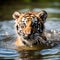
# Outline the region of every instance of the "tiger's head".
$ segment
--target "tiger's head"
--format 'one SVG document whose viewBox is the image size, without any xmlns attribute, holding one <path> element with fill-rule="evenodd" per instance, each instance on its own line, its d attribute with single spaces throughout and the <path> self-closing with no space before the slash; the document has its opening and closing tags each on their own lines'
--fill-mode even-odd
<svg viewBox="0 0 60 60">
<path fill-rule="evenodd" d="M 42 35 L 44 31 L 44 24 L 46 20 L 47 16 L 47 12 L 43 10 L 39 12 L 29 12 L 21 13 L 17 12 L 17 11 L 13 13 L 13 18 L 15 19 L 16 23 L 16 30 L 19 36 L 21 37 L 21 36 L 25 39 L 30 39 L 36 37 L 37 35 L 42 36 Z"/>
</svg>

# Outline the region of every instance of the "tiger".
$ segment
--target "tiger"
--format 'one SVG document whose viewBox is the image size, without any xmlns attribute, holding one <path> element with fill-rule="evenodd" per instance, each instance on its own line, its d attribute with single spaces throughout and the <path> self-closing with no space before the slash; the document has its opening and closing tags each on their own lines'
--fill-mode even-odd
<svg viewBox="0 0 60 60">
<path fill-rule="evenodd" d="M 25 49 L 25 50 L 29 49 L 33 49 L 40 48 L 40 46 L 44 44 L 44 46 L 47 41 L 47 39 L 44 32 L 45 32 L 45 25 L 46 19 L 48 15 L 46 11 L 44 10 L 42 10 L 38 12 L 34 11 L 24 12 L 21 12 L 15 11 L 12 16 L 13 16 L 13 17 L 15 21 L 15 27 L 17 35 L 17 38 L 15 44 L 17 46 L 22 48 L 20 49 Z M 37 47 L 36 48 L 36 46 L 37 46 Z M 39 47 L 38 48 L 38 46 L 39 46 Z"/>
</svg>

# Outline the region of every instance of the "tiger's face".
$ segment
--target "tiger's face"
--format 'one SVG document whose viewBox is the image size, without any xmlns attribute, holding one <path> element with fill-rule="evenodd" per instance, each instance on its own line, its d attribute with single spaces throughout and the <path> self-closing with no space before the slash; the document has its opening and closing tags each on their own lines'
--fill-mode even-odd
<svg viewBox="0 0 60 60">
<path fill-rule="evenodd" d="M 41 36 L 43 34 L 44 30 L 44 24 L 47 17 L 47 12 L 43 10 L 39 12 L 28 12 L 24 13 L 14 12 L 13 17 L 16 21 L 16 30 L 19 36 L 21 37 L 21 36 L 25 39 L 30 39 L 36 37 L 37 35 Z"/>
</svg>

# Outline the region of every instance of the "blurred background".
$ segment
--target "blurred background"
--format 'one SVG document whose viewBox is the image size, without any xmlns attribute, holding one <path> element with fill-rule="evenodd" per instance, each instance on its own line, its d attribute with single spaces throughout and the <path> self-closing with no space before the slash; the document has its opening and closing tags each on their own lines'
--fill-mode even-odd
<svg viewBox="0 0 60 60">
<path fill-rule="evenodd" d="M 50 13 L 48 17 L 52 17 L 50 16 L 54 17 L 52 16 L 59 17 L 60 17 L 60 13 L 59 15 L 60 11 L 59 8 L 60 10 L 60 0 L 0 0 L 0 21 L 5 20 L 11 20 L 12 19 L 12 15 L 14 11 L 18 11 L 18 10 L 22 11 L 23 9 L 23 11 L 32 10 L 39 11 L 40 9 L 44 9 L 49 13 Z M 54 14 L 54 11 L 55 13 L 59 13 L 58 14 Z M 51 14 L 52 12 L 53 14 Z"/>
</svg>

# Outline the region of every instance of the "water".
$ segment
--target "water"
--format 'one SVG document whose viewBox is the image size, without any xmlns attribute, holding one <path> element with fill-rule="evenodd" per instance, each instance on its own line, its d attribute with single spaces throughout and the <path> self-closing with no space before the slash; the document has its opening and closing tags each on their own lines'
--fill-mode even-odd
<svg viewBox="0 0 60 60">
<path fill-rule="evenodd" d="M 15 25 L 14 27 L 15 21 L 13 20 L 9 20 L 11 21 L 4 20 L 6 21 L 0 21 L 0 60 L 9 60 L 7 59 L 14 60 L 60 60 L 60 44 L 56 45 L 55 47 L 41 50 L 35 51 L 22 51 L 18 52 L 15 48 L 17 47 L 13 45 L 15 44 L 12 43 L 14 43 L 17 36 L 15 30 Z M 41 5 L 41 8 L 40 6 L 39 8 L 40 4 L 37 9 L 36 7 L 38 6 L 32 8 L 34 8 L 35 9 L 30 8 L 34 11 L 40 11 L 42 9 L 46 10 L 48 13 L 48 17 L 46 22 L 45 25 L 47 31 L 55 31 L 60 32 L 60 7 L 59 9 L 60 3 L 55 2 L 55 3 L 49 5 L 48 3 L 48 6 Z M 23 8 L 25 9 L 20 9 L 19 11 L 25 12 L 29 10 L 28 8 Z M 60 36 L 60 34 L 59 36 L 58 39 Z"/>
</svg>

